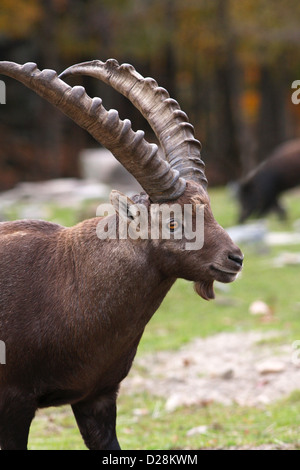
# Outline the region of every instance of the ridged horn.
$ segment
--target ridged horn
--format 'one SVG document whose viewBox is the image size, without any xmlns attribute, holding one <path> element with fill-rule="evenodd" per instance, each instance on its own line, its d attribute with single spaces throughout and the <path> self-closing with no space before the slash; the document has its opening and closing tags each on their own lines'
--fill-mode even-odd
<svg viewBox="0 0 300 470">
<path fill-rule="evenodd" d="M 127 170 L 133 175 L 150 197 L 153 202 L 158 202 L 176 199 L 184 192 L 186 181 L 180 177 L 179 172 L 174 169 L 158 155 L 157 145 L 148 143 L 144 138 L 144 131 L 134 132 L 131 127 L 131 122 L 127 119 L 121 120 L 116 110 L 107 111 L 104 107 L 100 98 L 90 98 L 83 87 L 77 86 L 71 87 L 58 77 L 55 71 L 47 69 L 40 71 L 35 63 L 29 63 L 21 65 L 3 60 L 0 64 L 0 73 L 11 77 L 21 82 L 34 91 L 63 112 L 80 126 L 88 131 L 96 140 L 109 149 Z"/>
<path fill-rule="evenodd" d="M 158 138 L 167 160 L 173 169 L 178 170 L 181 176 L 186 180 L 190 179 L 199 182 L 206 188 L 207 182 L 204 171 L 204 164 L 201 158 L 201 143 L 194 138 L 194 128 L 188 121 L 188 117 L 180 108 L 178 102 L 171 98 L 166 90 L 158 85 L 154 79 L 141 76 L 130 64 L 119 65 L 115 59 L 110 59 L 105 62 L 98 60 L 73 65 L 60 74 L 60 78 L 65 78 L 70 75 L 88 75 L 97 78 L 110 85 L 129 99 L 147 120 Z"/>
</svg>

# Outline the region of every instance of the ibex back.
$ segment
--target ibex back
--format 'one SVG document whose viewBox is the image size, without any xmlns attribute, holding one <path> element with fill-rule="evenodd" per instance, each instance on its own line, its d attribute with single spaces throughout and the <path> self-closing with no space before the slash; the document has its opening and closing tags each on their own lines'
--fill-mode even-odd
<svg viewBox="0 0 300 470">
<path fill-rule="evenodd" d="M 64 78 L 69 74 L 89 74 L 108 83 L 130 99 L 146 118 L 157 136 L 166 158 L 159 156 L 157 146 L 146 142 L 143 131 L 133 132 L 129 120 L 121 121 L 116 111 L 106 111 L 99 98 L 90 99 L 82 87 L 70 87 L 51 70 L 39 71 L 32 62 L 23 66 L 9 62 L 0 62 L 0 73 L 16 78 L 52 103 L 93 135 L 97 141 L 109 148 L 115 156 L 137 179 L 145 191 L 129 200 L 116 191 L 112 191 L 111 202 L 118 214 L 129 224 L 139 216 L 133 208 L 137 203 L 144 206 L 150 215 L 153 204 L 172 204 L 189 205 L 192 209 L 192 223 L 195 229 L 195 214 L 199 203 L 204 207 L 204 246 L 197 250 L 187 250 L 185 229 L 180 237 L 175 237 L 181 223 L 173 218 L 159 221 L 170 230 L 170 238 L 134 238 L 120 239 L 117 220 L 117 237 L 101 239 L 96 235 L 99 218 L 87 220 L 71 228 L 41 221 L 25 221 L 0 223 L 0 339 L 5 343 L 6 363 L 0 365 L 0 445 L 2 449 L 26 449 L 31 422 L 38 408 L 70 404 L 88 449 L 120 449 L 116 434 L 116 402 L 119 385 L 129 371 L 146 324 L 154 313 L 177 278 L 194 281 L 196 292 L 206 300 L 214 298 L 213 281 L 232 282 L 242 268 L 243 255 L 213 217 L 207 192 L 204 165 L 200 157 L 200 143 L 194 137 L 193 128 L 177 103 L 152 79 L 145 79 L 130 66 L 110 60 L 105 63 L 97 61 L 72 66 L 60 76 Z M 103 221 L 108 226 L 112 215 Z"/>
</svg>

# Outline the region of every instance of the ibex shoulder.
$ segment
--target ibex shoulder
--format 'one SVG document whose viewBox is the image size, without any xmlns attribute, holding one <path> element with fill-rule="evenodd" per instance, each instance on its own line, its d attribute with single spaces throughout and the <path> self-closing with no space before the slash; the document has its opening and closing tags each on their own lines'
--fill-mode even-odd
<svg viewBox="0 0 300 470">
<path fill-rule="evenodd" d="M 48 234 L 59 231 L 65 229 L 60 225 L 49 222 L 37 220 L 17 220 L 19 221 L 5 222 L 0 222 L 0 237 L 5 236 L 24 236 L 28 234 Z"/>
</svg>

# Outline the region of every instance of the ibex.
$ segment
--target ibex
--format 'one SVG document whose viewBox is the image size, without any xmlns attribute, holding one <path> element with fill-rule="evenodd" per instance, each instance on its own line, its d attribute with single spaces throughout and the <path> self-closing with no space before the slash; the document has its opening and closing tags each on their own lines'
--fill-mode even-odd
<svg viewBox="0 0 300 470">
<path fill-rule="evenodd" d="M 253 215 L 259 217 L 264 216 L 274 210 L 283 220 L 286 216 L 286 212 L 280 203 L 279 198 L 283 192 L 300 185 L 300 139 L 294 139 L 286 142 L 275 148 L 271 155 L 249 174 L 241 183 L 238 192 L 240 207 L 240 211 L 239 222 L 243 223 L 248 218 Z"/>
<path fill-rule="evenodd" d="M 86 445 L 90 449 L 115 450 L 120 449 L 116 434 L 116 402 L 119 386 L 128 373 L 145 327 L 178 277 L 194 282 L 196 292 L 206 300 L 214 298 L 213 282 L 217 280 L 226 283 L 233 281 L 242 268 L 243 256 L 223 228 L 216 223 L 211 211 L 203 162 L 200 157 L 200 142 L 194 138 L 194 130 L 176 101 L 152 79 L 143 77 L 131 66 L 111 59 L 106 62 L 94 61 L 72 66 L 59 76 L 52 70 L 40 71 L 33 62 L 22 65 L 4 61 L 0 63 L 0 72 L 18 80 L 46 99 L 85 129 L 99 142 L 108 148 L 133 175 L 146 191 L 123 203 L 123 214 L 129 225 L 136 216 L 131 206 L 138 202 L 149 211 L 154 204 L 178 204 L 204 207 L 204 246 L 197 250 L 187 250 L 185 236 L 166 239 L 114 238 L 99 239 L 96 233 L 99 218 L 95 217 L 70 228 L 43 221 L 26 221 L 4 222 L 0 223 L 0 338 L 6 346 L 6 364 L 0 365 L 0 444 L 2 449 L 26 449 L 30 425 L 37 408 L 70 404 Z M 133 132 L 129 119 L 122 121 L 115 110 L 106 111 L 99 98 L 91 99 L 80 85 L 71 87 L 61 79 L 71 74 L 87 74 L 102 80 L 127 97 L 149 122 L 159 141 L 164 155 L 159 154 L 157 145 L 148 143 L 142 131 Z M 121 194 L 114 190 L 110 199 L 118 211 Z M 177 228 L 177 220 L 166 221 L 173 235 Z"/>
</svg>

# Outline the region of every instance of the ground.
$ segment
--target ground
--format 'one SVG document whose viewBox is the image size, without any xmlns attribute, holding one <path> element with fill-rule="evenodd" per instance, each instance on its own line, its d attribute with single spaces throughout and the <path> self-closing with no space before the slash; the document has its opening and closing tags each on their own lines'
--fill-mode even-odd
<svg viewBox="0 0 300 470">
<path fill-rule="evenodd" d="M 123 383 L 122 392 L 130 394 L 137 390 L 164 398 L 166 410 L 171 411 L 183 406 L 200 405 L 216 402 L 228 405 L 237 404 L 241 406 L 255 406 L 264 405 L 288 396 L 300 387 L 300 359 L 291 344 L 277 344 L 284 339 L 278 331 L 271 331 L 266 333 L 250 331 L 237 333 L 221 333 L 205 338 L 197 338 L 177 351 L 165 351 L 143 356 L 137 360 L 133 370 Z"/>
</svg>

